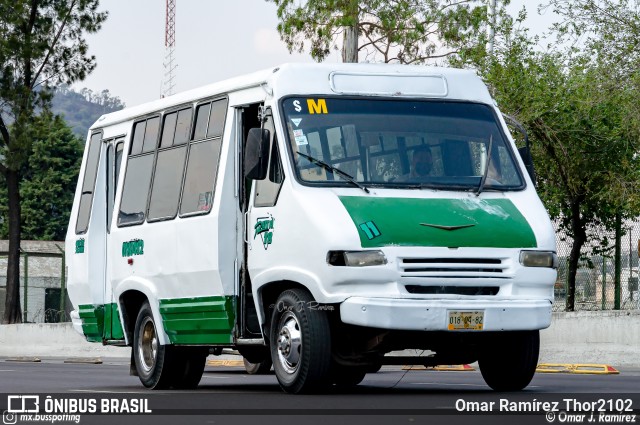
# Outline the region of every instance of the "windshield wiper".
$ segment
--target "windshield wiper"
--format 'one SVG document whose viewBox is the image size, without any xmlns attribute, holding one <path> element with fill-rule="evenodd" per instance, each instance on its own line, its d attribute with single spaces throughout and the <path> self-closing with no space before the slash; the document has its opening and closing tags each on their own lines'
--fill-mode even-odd
<svg viewBox="0 0 640 425">
<path fill-rule="evenodd" d="M 343 171 L 323 161 L 313 157 L 297 151 L 298 154 L 307 159 L 311 162 L 335 174 L 338 174 L 344 178 L 349 182 L 361 189 L 367 193 L 370 193 L 367 187 L 356 181 L 354 177 Z"/>
<path fill-rule="evenodd" d="M 478 188 L 475 196 L 479 196 L 483 189 L 485 185 L 487 177 L 491 159 L 491 154 L 493 141 L 493 137 L 491 134 L 490 138 L 487 153 L 487 161 L 485 167 L 485 169 Z"/>
</svg>

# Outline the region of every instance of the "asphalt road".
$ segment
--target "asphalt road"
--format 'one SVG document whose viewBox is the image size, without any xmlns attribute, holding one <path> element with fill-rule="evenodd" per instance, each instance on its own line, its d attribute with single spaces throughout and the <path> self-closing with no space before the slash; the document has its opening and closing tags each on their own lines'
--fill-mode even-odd
<svg viewBox="0 0 640 425">
<path fill-rule="evenodd" d="M 361 384 L 354 389 L 314 395 L 289 395 L 282 392 L 274 375 L 256 376 L 247 375 L 241 367 L 207 367 L 199 387 L 192 391 L 150 391 L 143 388 L 137 377 L 128 376 L 128 362 L 121 359 L 107 360 L 102 364 L 73 364 L 54 359 L 33 363 L 11 362 L 0 359 L 0 412 L 9 407 L 9 395 L 38 395 L 41 413 L 47 396 L 59 403 L 52 413 L 73 414 L 73 406 L 59 404 L 68 399 L 88 401 L 93 399 L 98 411 L 105 405 L 108 412 L 120 411 L 122 415 L 81 414 L 79 423 L 155 424 L 168 423 L 258 424 L 339 424 L 488 423 L 492 424 L 561 423 L 622 423 L 625 417 L 599 417 L 601 407 L 608 411 L 623 408 L 625 414 L 635 415 L 635 423 L 640 423 L 640 369 L 623 369 L 619 375 L 537 374 L 527 389 L 517 393 L 495 393 L 487 387 L 478 371 L 462 372 L 439 372 L 427 370 L 403 370 L 399 367 L 386 366 L 377 374 L 369 374 Z M 73 418 L 61 416 L 56 423 L 75 423 Z M 152 411 L 150 413 L 134 414 L 136 408 Z M 554 411 L 554 417 L 546 417 L 546 410 Z M 23 420 L 18 417 L 17 423 L 30 423 Z"/>
</svg>

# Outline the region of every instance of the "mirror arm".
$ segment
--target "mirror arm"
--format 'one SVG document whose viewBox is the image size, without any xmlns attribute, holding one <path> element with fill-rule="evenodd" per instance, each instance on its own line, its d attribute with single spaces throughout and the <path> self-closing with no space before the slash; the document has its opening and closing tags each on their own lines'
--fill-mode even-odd
<svg viewBox="0 0 640 425">
<path fill-rule="evenodd" d="M 528 135 L 526 130 L 522 124 L 513 117 L 507 114 L 502 113 L 503 116 L 507 122 L 515 127 L 523 134 L 525 141 L 525 145 L 527 149 L 530 149 L 530 147 Z"/>
</svg>

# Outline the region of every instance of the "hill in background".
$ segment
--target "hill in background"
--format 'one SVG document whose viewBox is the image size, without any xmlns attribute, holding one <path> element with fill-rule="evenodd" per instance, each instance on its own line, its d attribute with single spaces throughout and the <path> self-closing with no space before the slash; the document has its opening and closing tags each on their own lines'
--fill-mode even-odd
<svg viewBox="0 0 640 425">
<path fill-rule="evenodd" d="M 123 109 L 125 105 L 119 97 L 110 95 L 109 90 L 104 90 L 98 93 L 86 88 L 82 89 L 78 92 L 65 85 L 61 85 L 55 90 L 52 105 L 52 110 L 54 114 L 62 115 L 69 126 L 72 127 L 74 134 L 84 141 L 86 138 L 89 127 L 102 115 Z"/>
</svg>

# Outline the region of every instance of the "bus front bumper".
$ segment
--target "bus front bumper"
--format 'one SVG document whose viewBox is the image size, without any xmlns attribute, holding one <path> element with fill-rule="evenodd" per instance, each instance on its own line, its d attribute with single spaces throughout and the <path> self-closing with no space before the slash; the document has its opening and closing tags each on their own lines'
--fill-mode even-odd
<svg viewBox="0 0 640 425">
<path fill-rule="evenodd" d="M 342 322 L 353 325 L 375 328 L 395 330 L 430 331 L 449 331 L 450 317 L 465 312 L 481 312 L 483 317 L 482 331 L 506 331 L 543 329 L 549 327 L 551 322 L 552 305 L 550 300 L 476 300 L 442 299 L 432 300 L 350 297 L 340 305 L 340 313 Z"/>
</svg>

